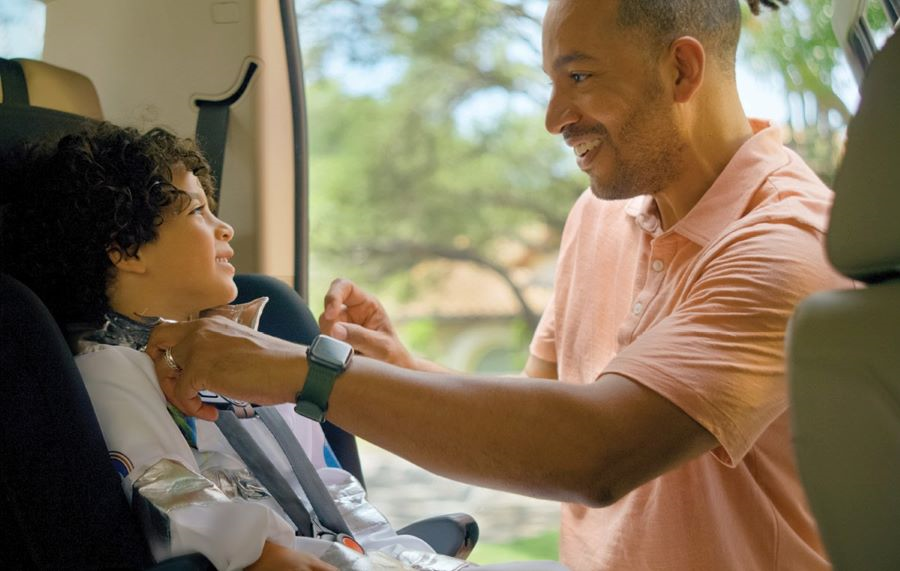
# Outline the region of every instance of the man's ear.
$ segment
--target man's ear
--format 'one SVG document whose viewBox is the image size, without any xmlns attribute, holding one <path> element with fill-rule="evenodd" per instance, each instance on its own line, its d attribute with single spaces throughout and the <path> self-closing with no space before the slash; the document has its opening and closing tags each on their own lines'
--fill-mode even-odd
<svg viewBox="0 0 900 571">
<path fill-rule="evenodd" d="M 116 246 L 108 249 L 107 253 L 112 263 L 118 272 L 142 274 L 146 272 L 146 264 L 141 260 L 139 251 L 133 256 L 129 256 L 120 248 Z"/>
<path fill-rule="evenodd" d="M 670 55 L 673 73 L 673 97 L 675 103 L 685 103 L 690 100 L 702 84 L 705 75 L 706 57 L 705 51 L 701 43 L 695 38 L 688 36 L 683 36 L 673 41 L 670 46 Z"/>
</svg>

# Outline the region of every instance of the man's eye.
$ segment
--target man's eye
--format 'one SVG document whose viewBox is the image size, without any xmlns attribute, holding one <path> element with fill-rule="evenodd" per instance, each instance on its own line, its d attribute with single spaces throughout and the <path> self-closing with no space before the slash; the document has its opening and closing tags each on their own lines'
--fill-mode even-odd
<svg viewBox="0 0 900 571">
<path fill-rule="evenodd" d="M 590 75 L 586 73 L 574 72 L 570 73 L 570 77 L 575 84 L 580 83 L 584 81 L 590 77 Z"/>
</svg>

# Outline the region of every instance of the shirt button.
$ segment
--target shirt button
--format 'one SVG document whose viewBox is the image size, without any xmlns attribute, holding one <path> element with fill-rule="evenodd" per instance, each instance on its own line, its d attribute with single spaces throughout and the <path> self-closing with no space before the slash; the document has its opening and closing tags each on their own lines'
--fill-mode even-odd
<svg viewBox="0 0 900 571">
<path fill-rule="evenodd" d="M 652 262 L 651 267 L 653 271 L 657 272 L 661 272 L 664 268 L 664 264 L 661 260 L 657 259 Z"/>
<path fill-rule="evenodd" d="M 636 302 L 634 305 L 632 310 L 634 315 L 638 315 L 642 312 L 643 306 L 641 302 Z"/>
</svg>

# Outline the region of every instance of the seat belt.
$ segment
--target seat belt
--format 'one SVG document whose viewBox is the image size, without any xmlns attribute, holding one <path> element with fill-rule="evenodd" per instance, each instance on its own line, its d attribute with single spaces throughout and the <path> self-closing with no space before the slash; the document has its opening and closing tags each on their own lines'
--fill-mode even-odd
<svg viewBox="0 0 900 571">
<path fill-rule="evenodd" d="M 273 407 L 255 407 L 255 411 L 272 434 L 290 462 L 293 471 L 313 508 L 313 514 L 309 512 L 271 462 L 264 454 L 233 412 L 220 410 L 216 424 L 256 477 L 267 489 L 305 536 L 337 542 L 359 553 L 366 552 L 355 539 L 320 477 L 280 414 Z"/>
<path fill-rule="evenodd" d="M 240 425 L 240 421 L 233 412 L 220 410 L 216 424 L 234 449 L 248 466 L 253 474 L 275 499 L 295 525 L 300 535 L 307 537 L 315 537 L 311 515 L 287 482 L 261 450 L 244 428 Z"/>
<path fill-rule="evenodd" d="M 247 68 L 243 78 L 236 91 L 224 99 L 218 100 L 196 99 L 195 103 L 198 108 L 198 114 L 195 137 L 210 165 L 212 175 L 215 182 L 214 201 L 217 211 L 222 183 L 222 176 L 231 105 L 238 101 L 245 91 L 258 67 L 257 63 L 251 62 Z"/>
<path fill-rule="evenodd" d="M 22 67 L 17 61 L 0 58 L 0 82 L 2 82 L 3 99 L 2 104 L 29 105 L 29 98 L 27 84 Z"/>
</svg>

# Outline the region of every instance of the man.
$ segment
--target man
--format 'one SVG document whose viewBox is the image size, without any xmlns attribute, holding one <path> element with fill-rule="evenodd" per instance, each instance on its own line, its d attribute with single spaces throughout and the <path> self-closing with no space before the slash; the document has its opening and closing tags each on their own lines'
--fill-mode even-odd
<svg viewBox="0 0 900 571">
<path fill-rule="evenodd" d="M 832 195 L 797 156 L 783 147 L 777 129 L 745 117 L 735 86 L 734 61 L 741 16 L 737 0 L 554 0 L 548 7 L 543 30 L 543 67 L 554 85 L 545 120 L 549 131 L 563 136 L 592 183 L 570 214 L 563 237 L 553 298 L 535 334 L 525 374 L 564 381 L 506 380 L 437 372 L 438 367 L 412 359 L 403 349 L 378 302 L 348 282 L 336 281 L 329 293 L 321 326 L 374 356 L 401 366 L 357 357 L 339 377 L 328 402 L 328 419 L 437 473 L 475 484 L 564 501 L 561 557 L 573 569 L 821 569 L 829 567 L 796 474 L 790 440 L 784 372 L 784 332 L 796 302 L 815 290 L 850 286 L 826 262 L 821 244 Z M 303 411 L 318 381 L 308 376 L 304 349 L 215 320 L 160 328 L 152 341 L 185 369 L 180 377 L 159 364 L 163 387 L 171 401 L 200 417 L 211 413 L 196 400 L 196 390 L 206 388 L 264 403 L 298 400 Z"/>
</svg>

